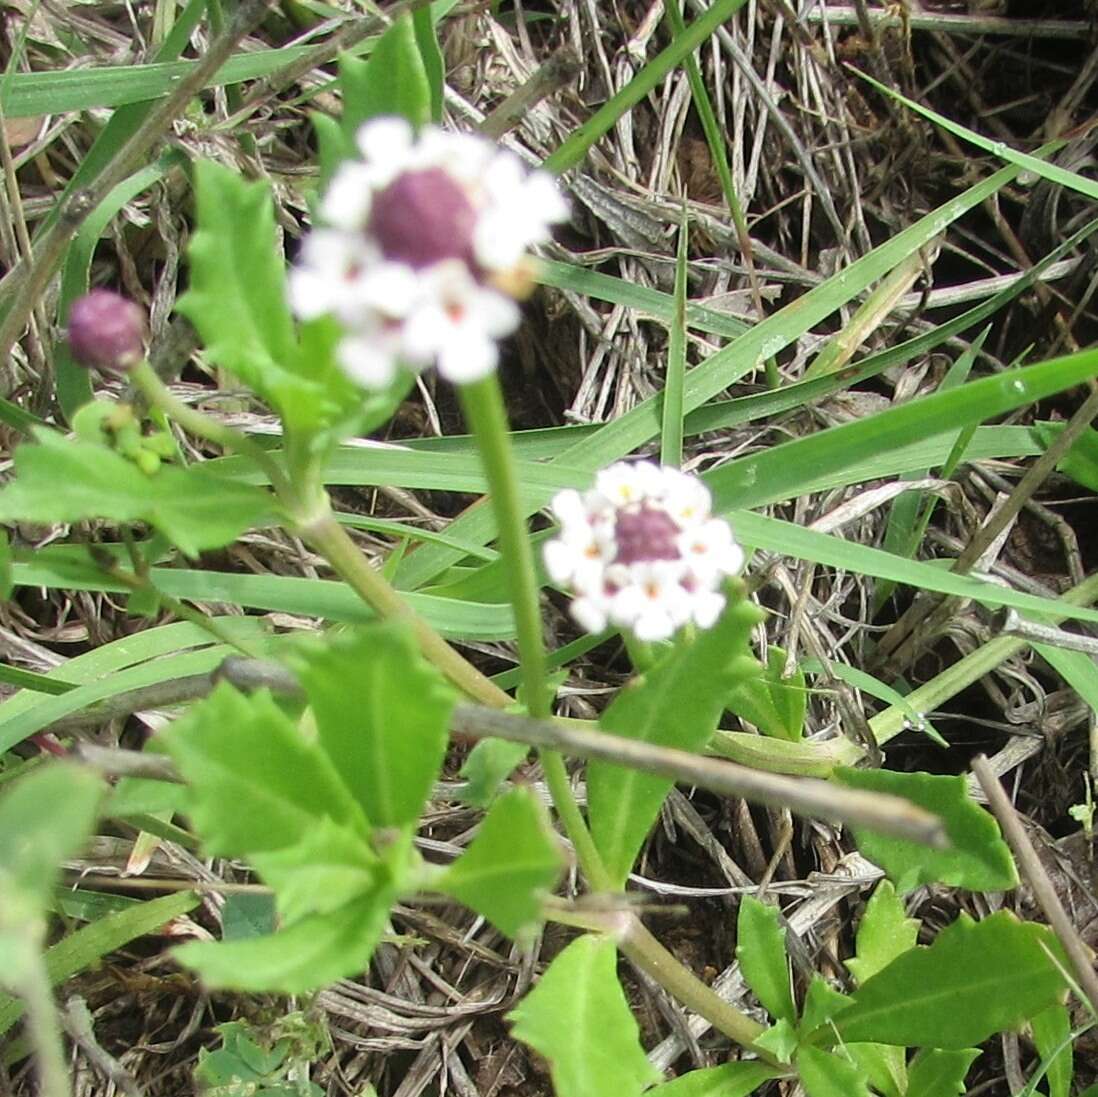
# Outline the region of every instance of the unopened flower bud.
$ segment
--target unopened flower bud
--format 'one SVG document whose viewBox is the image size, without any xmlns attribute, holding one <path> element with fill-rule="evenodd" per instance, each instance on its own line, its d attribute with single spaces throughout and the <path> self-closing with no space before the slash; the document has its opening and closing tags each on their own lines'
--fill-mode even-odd
<svg viewBox="0 0 1098 1097">
<path fill-rule="evenodd" d="M 126 372 L 144 357 L 145 319 L 142 309 L 135 303 L 111 291 L 96 289 L 74 301 L 69 311 L 68 328 L 69 344 L 74 359 L 82 365 L 112 372 Z"/>
</svg>

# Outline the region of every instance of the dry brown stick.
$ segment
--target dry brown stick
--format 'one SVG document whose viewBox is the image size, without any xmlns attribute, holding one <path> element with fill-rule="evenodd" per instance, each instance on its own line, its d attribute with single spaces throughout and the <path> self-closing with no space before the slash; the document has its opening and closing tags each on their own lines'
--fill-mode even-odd
<svg viewBox="0 0 1098 1097">
<path fill-rule="evenodd" d="M 487 137 L 498 140 L 519 123 L 525 113 L 538 103 L 573 81 L 582 70 L 575 53 L 566 45 L 556 51 L 523 83 L 511 93 L 483 119 L 477 128 Z"/>
<path fill-rule="evenodd" d="M 1098 976 L 1095 972 L 1090 951 L 1081 940 L 1038 856 L 1024 831 L 1016 812 L 985 756 L 981 754 L 972 761 L 971 767 L 978 780 L 1022 871 L 1055 934 L 1063 946 L 1078 984 L 1086 996 L 1094 1015 L 1098 1017 Z"/>
<path fill-rule="evenodd" d="M 797 813 L 865 827 L 932 846 L 943 846 L 945 839 L 939 818 L 899 797 L 843 788 L 816 778 L 797 778 L 764 772 L 726 761 L 612 735 L 580 722 L 529 718 L 478 705 L 458 704 L 449 725 L 452 736 L 475 740 L 496 737 L 558 751 L 576 757 L 603 760 L 769 806 L 786 807 Z M 287 671 L 250 660 L 235 658 L 213 675 L 185 679 L 188 698 L 203 680 L 207 691 L 220 676 L 243 684 L 253 667 L 255 683 L 277 688 L 294 684 Z M 79 754 L 103 773 L 150 776 L 172 781 L 175 771 L 163 767 L 163 759 L 156 759 L 156 773 L 146 769 L 131 752 L 103 750 L 89 744 L 80 746 Z"/>
<path fill-rule="evenodd" d="M 799 814 L 861 826 L 931 846 L 941 846 L 946 842 L 939 818 L 899 797 L 843 788 L 821 779 L 778 775 L 668 747 L 662 747 L 555 720 L 538 720 L 464 703 L 455 708 L 450 729 L 473 739 L 497 737 L 551 749 L 573 756 L 599 760 L 667 777 L 724 795 L 738 797 L 769 806 L 786 807 Z"/>
</svg>

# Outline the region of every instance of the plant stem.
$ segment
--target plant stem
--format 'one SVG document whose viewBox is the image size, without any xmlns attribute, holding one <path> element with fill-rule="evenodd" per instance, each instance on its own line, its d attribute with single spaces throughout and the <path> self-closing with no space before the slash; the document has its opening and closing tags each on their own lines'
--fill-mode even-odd
<svg viewBox="0 0 1098 1097">
<path fill-rule="evenodd" d="M 513 699 L 458 653 L 441 635 L 416 613 L 379 572 L 374 569 L 341 525 L 326 511 L 322 515 L 300 524 L 296 529 L 309 545 L 321 555 L 361 598 L 383 618 L 403 621 L 409 625 L 424 656 L 468 696 L 491 708 L 504 708 L 513 704 Z"/>
<path fill-rule="evenodd" d="M 146 360 L 142 361 L 128 374 L 134 385 L 152 406 L 162 411 L 190 433 L 250 459 L 263 471 L 284 502 L 290 494 L 290 486 L 282 469 L 266 450 L 239 431 L 187 405 L 172 394 Z"/>
<path fill-rule="evenodd" d="M 769 1064 L 780 1065 L 771 1055 L 754 1046 L 754 1041 L 765 1031 L 764 1027 L 746 1014 L 721 998 L 661 944 L 636 916 L 630 916 L 625 933 L 619 937 L 619 948 L 638 968 L 654 979 L 680 1002 L 707 1020 L 718 1030 L 743 1047 L 754 1051 Z"/>
<path fill-rule="evenodd" d="M 142 361 L 130 374 L 133 383 L 153 407 L 159 408 L 187 431 L 250 459 L 264 472 L 303 537 L 380 617 L 408 622 L 424 655 L 469 697 L 485 705 L 498 708 L 511 706 L 513 699 L 467 661 L 401 598 L 384 577 L 371 566 L 342 526 L 332 518 L 326 494 L 319 486 L 308 503 L 302 504 L 302 495 L 309 495 L 309 485 L 294 485 L 271 455 L 244 434 L 188 406 L 174 397 L 148 363 Z M 287 450 L 292 450 L 293 439 L 287 438 Z"/>
<path fill-rule="evenodd" d="M 41 1097 L 69 1097 L 71 1091 L 60 1027 L 48 975 L 40 951 L 40 944 L 36 941 L 28 946 L 28 955 L 20 961 L 25 965 L 18 989 L 26 1008 L 26 1028 L 36 1056 Z"/>
<path fill-rule="evenodd" d="M 553 707 L 547 677 L 538 580 L 515 468 L 507 416 L 498 379 L 495 374 L 461 388 L 463 411 L 477 441 L 497 522 L 498 536 L 514 611 L 526 709 L 533 718 L 548 718 Z M 577 804 L 562 757 L 555 751 L 539 748 L 539 756 L 554 805 L 575 850 L 581 866 L 594 890 L 609 890 L 611 881 Z"/>
</svg>

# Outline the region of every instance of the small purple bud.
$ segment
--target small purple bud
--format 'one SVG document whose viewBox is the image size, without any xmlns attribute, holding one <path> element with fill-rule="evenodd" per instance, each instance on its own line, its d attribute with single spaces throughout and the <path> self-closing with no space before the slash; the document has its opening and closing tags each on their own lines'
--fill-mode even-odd
<svg viewBox="0 0 1098 1097">
<path fill-rule="evenodd" d="M 387 259 L 406 263 L 415 269 L 421 269 L 446 259 L 460 259 L 473 265 L 473 235 L 477 219 L 477 212 L 465 191 L 442 167 L 402 173 L 374 197 L 369 227 Z"/>
<path fill-rule="evenodd" d="M 137 304 L 111 291 L 96 289 L 74 301 L 69 311 L 68 328 L 69 344 L 74 360 L 86 367 L 94 367 L 111 372 L 126 372 L 144 357 L 145 319 L 143 311 Z"/>
</svg>

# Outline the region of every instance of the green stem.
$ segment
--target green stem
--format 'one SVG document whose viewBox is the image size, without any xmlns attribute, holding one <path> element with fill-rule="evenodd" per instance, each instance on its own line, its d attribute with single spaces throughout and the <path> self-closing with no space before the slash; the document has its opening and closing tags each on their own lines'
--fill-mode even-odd
<svg viewBox="0 0 1098 1097">
<path fill-rule="evenodd" d="M 49 980 L 37 941 L 29 949 L 24 961 L 26 965 L 18 989 L 26 1008 L 26 1029 L 36 1055 L 41 1097 L 69 1097 L 71 1091 L 60 1026 Z"/>
<path fill-rule="evenodd" d="M 542 628 L 540 589 L 516 473 L 506 412 L 498 379 L 494 374 L 461 388 L 462 406 L 467 421 L 476 438 L 496 517 L 500 549 L 505 562 L 509 592 L 514 611 L 526 709 L 534 718 L 548 718 L 552 712 Z M 539 749 L 539 756 L 555 808 L 576 851 L 577 858 L 593 889 L 611 890 L 610 878 L 575 800 L 562 757 L 554 751 Z"/>
<path fill-rule="evenodd" d="M 619 948 L 636 966 L 654 979 L 680 1002 L 707 1020 L 718 1030 L 741 1046 L 757 1053 L 765 1061 L 776 1066 L 781 1065 L 768 1053 L 755 1047 L 754 1043 L 765 1030 L 763 1026 L 723 999 L 686 967 L 654 937 L 638 918 L 631 916 L 625 933 L 619 938 Z"/>
<path fill-rule="evenodd" d="M 603 933 L 614 938 L 620 951 L 639 969 L 648 975 L 682 1004 L 707 1020 L 719 1031 L 744 1048 L 754 1052 L 767 1062 L 777 1066 L 781 1065 L 768 1053 L 754 1046 L 754 1042 L 766 1028 L 723 999 L 697 977 L 653 936 L 634 913 L 624 909 L 609 910 L 587 909 L 549 898 L 543 907 L 546 920 L 588 931 Z"/>
<path fill-rule="evenodd" d="M 162 411 L 190 433 L 252 460 L 265 474 L 283 501 L 287 501 L 291 495 L 290 485 L 282 469 L 266 450 L 241 432 L 206 415 L 182 402 L 171 393 L 147 361 L 142 361 L 130 373 L 130 378 L 152 407 Z"/>
<path fill-rule="evenodd" d="M 373 568 L 343 527 L 332 517 L 326 506 L 323 513 L 299 524 L 296 530 L 312 548 L 325 558 L 340 577 L 382 618 L 403 621 L 409 625 L 424 656 L 468 696 L 490 707 L 505 708 L 513 704 L 513 699 L 464 658 L 421 617 L 417 614 L 379 572 Z"/>
</svg>

